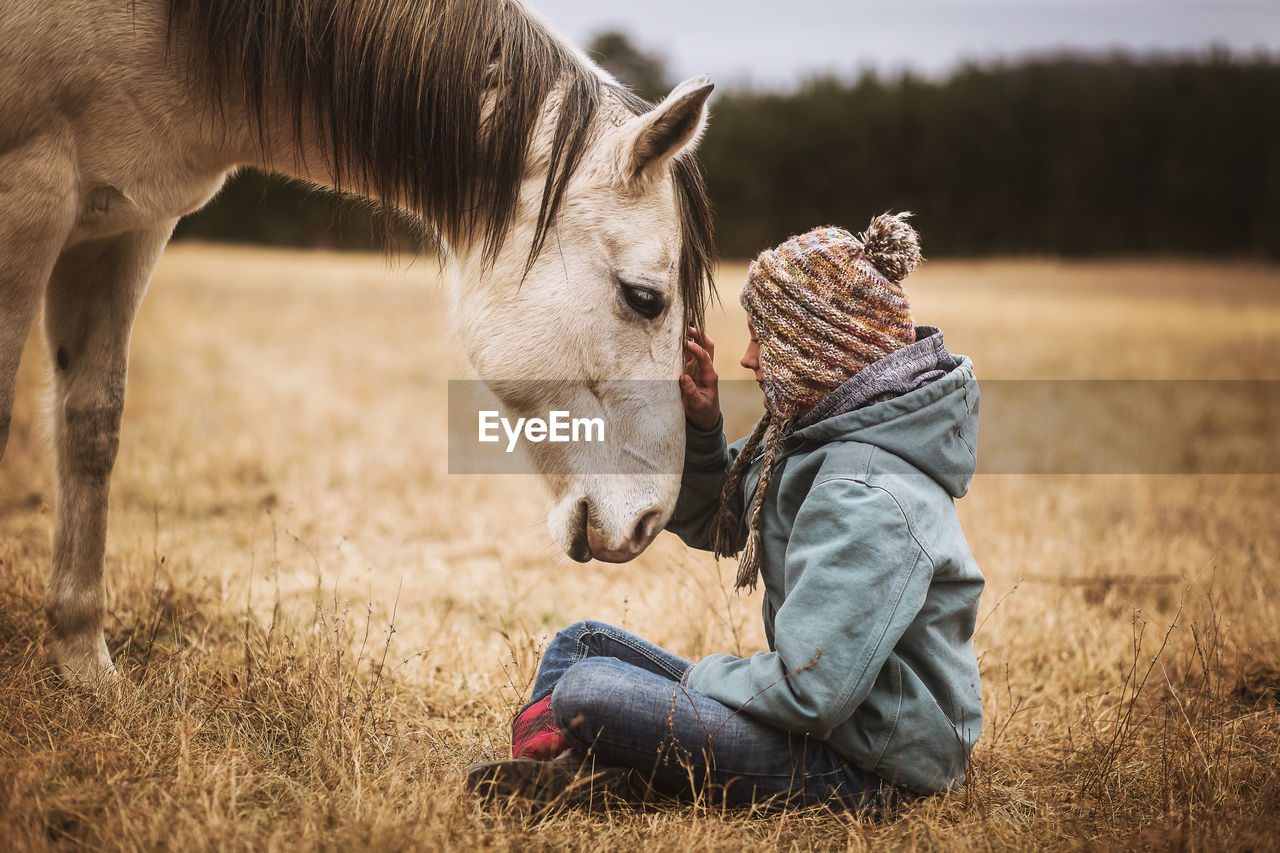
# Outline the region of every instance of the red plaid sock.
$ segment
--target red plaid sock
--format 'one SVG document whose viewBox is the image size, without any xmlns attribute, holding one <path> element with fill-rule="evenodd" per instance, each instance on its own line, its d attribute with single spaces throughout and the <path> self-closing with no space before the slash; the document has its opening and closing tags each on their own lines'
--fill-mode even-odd
<svg viewBox="0 0 1280 853">
<path fill-rule="evenodd" d="M 512 758 L 528 757 L 543 760 L 548 760 L 554 758 L 570 747 L 555 722 L 551 709 L 551 696 L 549 695 L 524 710 L 512 723 Z"/>
</svg>

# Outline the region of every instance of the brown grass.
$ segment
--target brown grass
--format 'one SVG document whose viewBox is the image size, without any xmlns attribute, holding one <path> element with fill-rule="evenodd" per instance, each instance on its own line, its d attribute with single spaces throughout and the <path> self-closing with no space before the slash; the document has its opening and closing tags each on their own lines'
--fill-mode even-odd
<svg viewBox="0 0 1280 853">
<path fill-rule="evenodd" d="M 46 360 L 34 337 L 23 369 L 15 427 L 0 479 L 0 848 L 647 848 L 681 850 L 854 848 L 1275 848 L 1280 819 L 1280 476 L 980 476 L 959 509 L 988 582 L 976 645 L 982 661 L 987 719 L 967 787 L 879 825 L 808 812 L 780 817 L 720 813 L 704 805 L 543 815 L 480 808 L 460 790 L 455 774 L 469 762 L 505 754 L 508 716 L 533 677 L 538 650 L 554 630 L 580 617 L 614 621 L 688 656 L 761 647 L 757 600 L 726 593 L 731 570 L 665 536 L 634 564 L 578 566 L 554 552 L 528 477 L 446 475 L 444 380 L 459 373 L 445 333 L 435 264 L 423 260 L 390 272 L 380 258 L 181 247 L 169 250 L 137 325 L 125 432 L 113 487 L 108 640 L 125 678 L 97 692 L 64 687 L 43 666 L 40 603 L 48 562 L 51 490 L 36 411 Z M 943 326 L 950 349 L 973 356 L 981 378 L 1280 378 L 1280 270 L 1245 265 L 997 263 L 927 265 L 912 279 L 917 318 Z M 725 304 L 710 321 L 722 375 L 733 378 L 744 335 L 734 293 L 742 268 L 721 270 Z"/>
</svg>

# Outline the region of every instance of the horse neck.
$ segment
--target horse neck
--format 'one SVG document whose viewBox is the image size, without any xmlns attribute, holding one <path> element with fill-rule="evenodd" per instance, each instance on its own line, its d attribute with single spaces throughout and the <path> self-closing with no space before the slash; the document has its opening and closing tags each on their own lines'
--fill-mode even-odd
<svg viewBox="0 0 1280 853">
<path fill-rule="evenodd" d="M 422 218 L 440 234 L 458 243 L 481 237 L 490 249 L 500 243 L 512 218 L 521 186 L 540 172 L 552 174 L 557 200 L 601 119 L 613 121 L 622 105 L 607 96 L 608 86 L 574 50 L 509 3 L 441 4 L 409 22 L 397 0 L 336 0 L 333 26 L 318 30 L 304 14 L 309 0 L 299 0 L 266 26 L 239 14 L 236 0 L 168 0 L 186 10 L 197 75 L 207 77 L 223 117 L 229 119 L 228 148 L 237 161 L 387 202 Z M 461 24 L 482 18 L 481 34 L 474 35 Z M 436 38 L 426 51 L 411 37 Z M 540 240 L 547 216 L 542 215 L 537 229 Z M 495 60 L 494 43 L 503 47 Z"/>
</svg>

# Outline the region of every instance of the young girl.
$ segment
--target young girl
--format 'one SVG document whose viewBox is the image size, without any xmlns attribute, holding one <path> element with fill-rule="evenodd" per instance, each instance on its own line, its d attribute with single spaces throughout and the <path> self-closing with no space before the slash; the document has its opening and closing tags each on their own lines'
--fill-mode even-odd
<svg viewBox="0 0 1280 853">
<path fill-rule="evenodd" d="M 693 547 L 740 558 L 737 589 L 764 584 L 763 618 L 769 649 L 744 658 L 718 653 L 692 663 L 608 624 L 582 621 L 559 632 L 545 652 L 530 699 L 513 724 L 513 760 L 474 766 L 468 778 L 477 789 L 545 800 L 610 787 L 686 796 L 701 793 L 727 805 L 881 807 L 901 794 L 928 794 L 960 785 L 982 721 L 978 668 L 971 641 L 983 578 L 970 553 L 952 501 L 966 493 L 974 471 L 979 393 L 969 358 L 948 354 L 938 328 L 915 326 L 901 282 L 921 261 L 917 236 L 903 215 L 884 214 L 857 238 L 840 228 L 819 228 L 763 253 L 751 264 L 741 296 L 752 339 L 741 361 L 764 390 L 765 411 L 749 437 L 726 446 L 710 338 L 691 327 L 682 391 L 687 418 L 687 446 L 681 492 L 668 528 Z M 589 754 L 597 769 L 584 777 L 579 770 Z"/>
</svg>

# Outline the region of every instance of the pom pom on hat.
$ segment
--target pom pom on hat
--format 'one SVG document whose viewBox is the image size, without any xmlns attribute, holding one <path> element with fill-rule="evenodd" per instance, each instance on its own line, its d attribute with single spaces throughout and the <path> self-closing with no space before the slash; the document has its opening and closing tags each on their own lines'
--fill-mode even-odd
<svg viewBox="0 0 1280 853">
<path fill-rule="evenodd" d="M 918 234 L 905 220 L 912 215 L 909 211 L 893 215 L 887 212 L 874 218 L 867 229 L 857 238 L 862 245 L 864 257 L 888 280 L 896 283 L 901 281 L 917 268 L 922 260 Z"/>
</svg>

